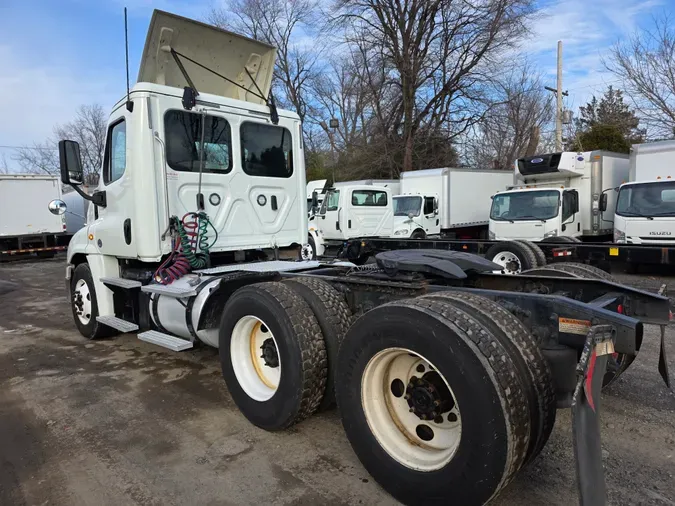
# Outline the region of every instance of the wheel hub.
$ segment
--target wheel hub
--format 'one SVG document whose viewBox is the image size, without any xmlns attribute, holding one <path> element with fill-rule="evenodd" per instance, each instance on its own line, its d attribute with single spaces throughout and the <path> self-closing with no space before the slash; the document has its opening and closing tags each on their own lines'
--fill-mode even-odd
<svg viewBox="0 0 675 506">
<path fill-rule="evenodd" d="M 262 351 L 261 357 L 264 361 L 264 365 L 268 367 L 275 368 L 279 366 L 279 361 L 278 352 L 275 344 L 273 338 L 267 338 L 260 347 Z"/>
<path fill-rule="evenodd" d="M 454 401 L 452 396 L 444 381 L 436 371 L 427 372 L 422 378 L 412 376 L 406 388 L 405 398 L 412 413 L 422 420 L 434 420 L 440 417 L 444 413 L 450 411 L 454 406 Z"/>
<path fill-rule="evenodd" d="M 79 293 L 74 294 L 73 299 L 73 303 L 76 309 L 77 314 L 80 315 L 83 313 L 84 305 L 83 299 L 81 293 L 77 292 Z"/>
</svg>

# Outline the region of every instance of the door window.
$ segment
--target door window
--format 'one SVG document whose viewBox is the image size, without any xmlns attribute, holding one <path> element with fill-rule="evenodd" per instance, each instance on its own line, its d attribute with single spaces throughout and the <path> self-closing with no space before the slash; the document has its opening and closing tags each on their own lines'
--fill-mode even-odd
<svg viewBox="0 0 675 506">
<path fill-rule="evenodd" d="M 103 178 L 106 185 L 115 181 L 121 178 L 125 171 L 126 165 L 126 124 L 124 119 L 110 126 L 108 133 L 106 144 L 106 149 L 104 157 L 104 165 Z"/>
<path fill-rule="evenodd" d="M 329 211 L 334 211 L 338 210 L 339 204 L 339 200 L 340 190 L 335 190 L 337 191 L 332 191 L 327 194 L 324 203 L 324 212 Z"/>
<path fill-rule="evenodd" d="M 171 110 L 166 113 L 165 120 L 166 152 L 167 162 L 171 168 L 178 171 L 199 172 L 200 166 L 200 154 L 202 115 L 185 111 Z M 228 121 L 224 118 L 207 114 L 203 119 L 204 121 L 203 172 L 220 173 L 228 173 L 232 170 L 231 147 L 231 130 Z"/>
<path fill-rule="evenodd" d="M 292 140 L 291 133 L 284 127 L 248 122 L 243 122 L 240 128 L 242 155 L 242 166 L 245 173 L 254 176 L 288 178 L 293 174 Z"/>
<path fill-rule="evenodd" d="M 575 214 L 574 204 L 575 202 L 575 196 L 573 192 L 569 192 L 565 191 L 563 195 L 562 218 L 562 222 L 564 223 Z"/>
<path fill-rule="evenodd" d="M 434 212 L 434 197 L 424 197 L 424 214 L 426 215 L 433 214 Z"/>
<path fill-rule="evenodd" d="M 387 195 L 385 191 L 367 190 L 356 190 L 352 192 L 351 202 L 353 206 L 374 206 L 383 207 L 387 206 Z"/>
</svg>

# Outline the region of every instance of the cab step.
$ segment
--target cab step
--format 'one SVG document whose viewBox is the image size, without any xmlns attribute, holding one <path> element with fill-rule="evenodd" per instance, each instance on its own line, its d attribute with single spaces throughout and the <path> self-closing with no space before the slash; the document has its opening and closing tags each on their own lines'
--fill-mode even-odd
<svg viewBox="0 0 675 506">
<path fill-rule="evenodd" d="M 141 287 L 141 291 L 176 298 L 188 298 L 197 295 L 197 290 L 193 287 L 175 287 L 171 285 L 151 284 L 153 285 L 145 285 Z"/>
<path fill-rule="evenodd" d="M 103 316 L 97 316 L 96 319 L 98 322 L 122 332 L 126 333 L 135 331 L 139 329 L 139 326 L 133 323 L 117 317 L 110 315 Z"/>
<path fill-rule="evenodd" d="M 151 343 L 177 352 L 192 348 L 193 346 L 193 342 L 153 330 L 138 333 L 138 338 L 143 341 Z"/>
<path fill-rule="evenodd" d="M 99 279 L 104 284 L 123 288 L 128 289 L 138 288 L 142 286 L 142 284 L 140 281 L 123 278 L 117 277 L 103 277 Z"/>
</svg>

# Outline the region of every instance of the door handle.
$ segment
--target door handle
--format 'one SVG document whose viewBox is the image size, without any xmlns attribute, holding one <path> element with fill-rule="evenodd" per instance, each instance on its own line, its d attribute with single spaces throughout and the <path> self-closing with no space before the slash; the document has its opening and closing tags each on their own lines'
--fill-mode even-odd
<svg viewBox="0 0 675 506">
<path fill-rule="evenodd" d="M 277 197 L 274 195 L 272 195 L 271 198 L 271 209 L 275 211 L 278 209 L 277 202 Z"/>
<path fill-rule="evenodd" d="M 132 240 L 131 229 L 131 221 L 128 217 L 124 222 L 123 224 L 124 238 L 127 245 L 130 245 Z"/>
</svg>

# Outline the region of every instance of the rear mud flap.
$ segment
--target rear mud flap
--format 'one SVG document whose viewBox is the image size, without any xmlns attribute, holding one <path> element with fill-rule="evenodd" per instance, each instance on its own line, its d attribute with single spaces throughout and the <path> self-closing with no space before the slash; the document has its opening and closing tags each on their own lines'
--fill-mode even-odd
<svg viewBox="0 0 675 506">
<path fill-rule="evenodd" d="M 581 506 L 601 506 L 606 504 L 606 488 L 603 467 L 599 419 L 600 395 L 609 355 L 614 352 L 614 331 L 612 325 L 595 325 L 589 330 L 581 358 L 577 367 L 577 383 L 572 402 L 573 443 L 576 460 L 577 481 L 579 493 L 579 502 Z"/>
<path fill-rule="evenodd" d="M 672 390 L 672 385 L 669 372 L 667 354 L 666 355 L 665 335 L 666 325 L 661 325 L 660 327 L 661 331 L 660 348 L 659 360 L 658 365 L 658 370 L 662 377 L 667 387 Z"/>
</svg>

